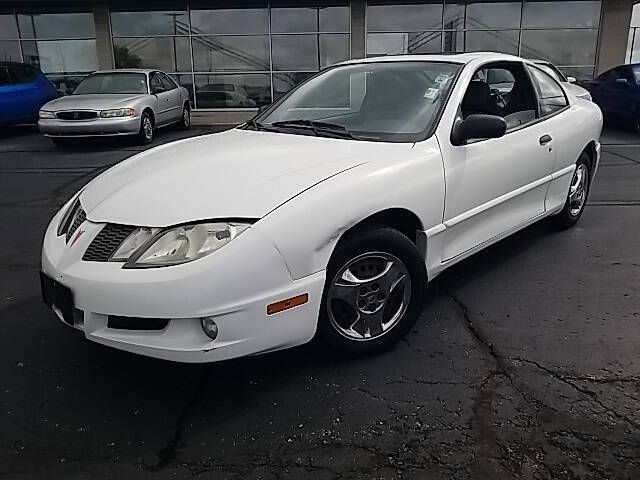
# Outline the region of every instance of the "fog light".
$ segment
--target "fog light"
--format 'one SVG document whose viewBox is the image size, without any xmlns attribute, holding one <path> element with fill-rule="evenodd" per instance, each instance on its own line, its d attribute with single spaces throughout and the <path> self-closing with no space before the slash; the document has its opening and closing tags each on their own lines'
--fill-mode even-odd
<svg viewBox="0 0 640 480">
<path fill-rule="evenodd" d="M 203 317 L 205 318 L 201 318 L 201 325 L 205 334 L 212 339 L 215 340 L 218 334 L 218 326 L 212 318 L 208 317 Z"/>
</svg>

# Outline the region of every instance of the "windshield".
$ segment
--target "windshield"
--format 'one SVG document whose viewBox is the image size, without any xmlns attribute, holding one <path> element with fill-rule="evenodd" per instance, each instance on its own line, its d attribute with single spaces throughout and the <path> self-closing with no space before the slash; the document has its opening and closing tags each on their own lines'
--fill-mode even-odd
<svg viewBox="0 0 640 480">
<path fill-rule="evenodd" d="M 347 65 L 329 69 L 305 82 L 264 114 L 257 116 L 256 121 L 267 126 L 282 126 L 283 122 L 312 121 L 317 125 L 326 124 L 343 129 L 355 138 L 371 140 L 410 142 L 422 140 L 434 124 L 453 84 L 454 78 L 462 65 L 441 62 L 409 61 L 395 61 Z"/>
<path fill-rule="evenodd" d="M 105 73 L 103 74 L 94 74 L 87 77 L 77 86 L 73 93 L 74 95 L 91 94 L 148 94 L 146 77 L 145 73 Z"/>
</svg>

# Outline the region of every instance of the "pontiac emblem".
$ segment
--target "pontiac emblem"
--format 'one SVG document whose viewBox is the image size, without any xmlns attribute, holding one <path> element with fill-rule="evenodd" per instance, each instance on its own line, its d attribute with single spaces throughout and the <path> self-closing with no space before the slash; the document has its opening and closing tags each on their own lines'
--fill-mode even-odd
<svg viewBox="0 0 640 480">
<path fill-rule="evenodd" d="M 79 118 L 79 114 L 78 112 L 74 112 L 73 115 L 73 119 L 77 119 Z"/>
</svg>

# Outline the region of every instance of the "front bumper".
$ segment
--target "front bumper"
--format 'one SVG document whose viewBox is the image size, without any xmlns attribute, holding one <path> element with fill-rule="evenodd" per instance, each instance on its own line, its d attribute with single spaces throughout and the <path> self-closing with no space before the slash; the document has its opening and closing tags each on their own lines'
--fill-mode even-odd
<svg viewBox="0 0 640 480">
<path fill-rule="evenodd" d="M 40 132 L 46 136 L 55 137 L 85 137 L 105 135 L 133 135 L 138 133 L 140 129 L 140 117 L 136 116 L 131 117 L 99 118 L 84 120 L 41 119 L 37 123 Z"/>
<path fill-rule="evenodd" d="M 211 362 L 287 348 L 308 342 L 315 333 L 325 277 L 324 271 L 293 281 L 281 256 L 273 244 L 256 230 L 251 228 L 220 250 L 200 260 L 177 266 L 147 269 L 122 269 L 122 263 L 82 261 L 81 256 L 103 225 L 86 221 L 79 227 L 84 233 L 66 245 L 64 236 L 57 237 L 56 230 L 60 212 L 52 221 L 46 233 L 42 253 L 42 268 L 44 273 L 72 290 L 75 309 L 73 327 L 82 331 L 87 339 L 122 350 L 158 358 L 182 362 Z M 161 330 L 146 331 L 109 328 L 108 321 L 110 316 L 168 319 L 168 325 Z M 271 315 L 267 315 L 267 305 L 305 293 L 309 295 L 308 303 Z M 203 332 L 200 322 L 201 317 L 213 317 L 220 331 L 213 341 Z M 62 320 L 60 311 L 53 308 Z"/>
</svg>

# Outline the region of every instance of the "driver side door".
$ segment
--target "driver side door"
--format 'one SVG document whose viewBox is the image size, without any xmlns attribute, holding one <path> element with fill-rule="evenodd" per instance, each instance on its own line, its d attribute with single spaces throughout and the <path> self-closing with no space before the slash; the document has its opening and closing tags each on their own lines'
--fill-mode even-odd
<svg viewBox="0 0 640 480">
<path fill-rule="evenodd" d="M 462 145 L 453 145 L 450 138 L 440 139 L 446 174 L 446 190 L 444 216 L 444 227 L 441 257 L 444 263 L 471 251 L 496 237 L 514 230 L 545 212 L 545 192 L 556 157 L 549 122 L 539 120 L 536 94 L 528 74 L 521 62 L 501 62 L 483 67 L 483 74 L 476 73 L 460 106 L 459 115 L 464 118 L 471 114 L 488 114 L 502 116 L 507 121 L 507 133 L 500 138 L 484 139 L 475 139 Z M 488 85 L 488 78 L 514 78 L 513 85 Z"/>
<path fill-rule="evenodd" d="M 169 92 L 167 92 L 164 86 L 159 72 L 152 72 L 149 77 L 149 81 L 151 93 L 157 98 L 156 106 L 156 126 L 164 126 L 172 121 L 171 117 L 173 110 L 171 102 L 171 96 Z"/>
</svg>

